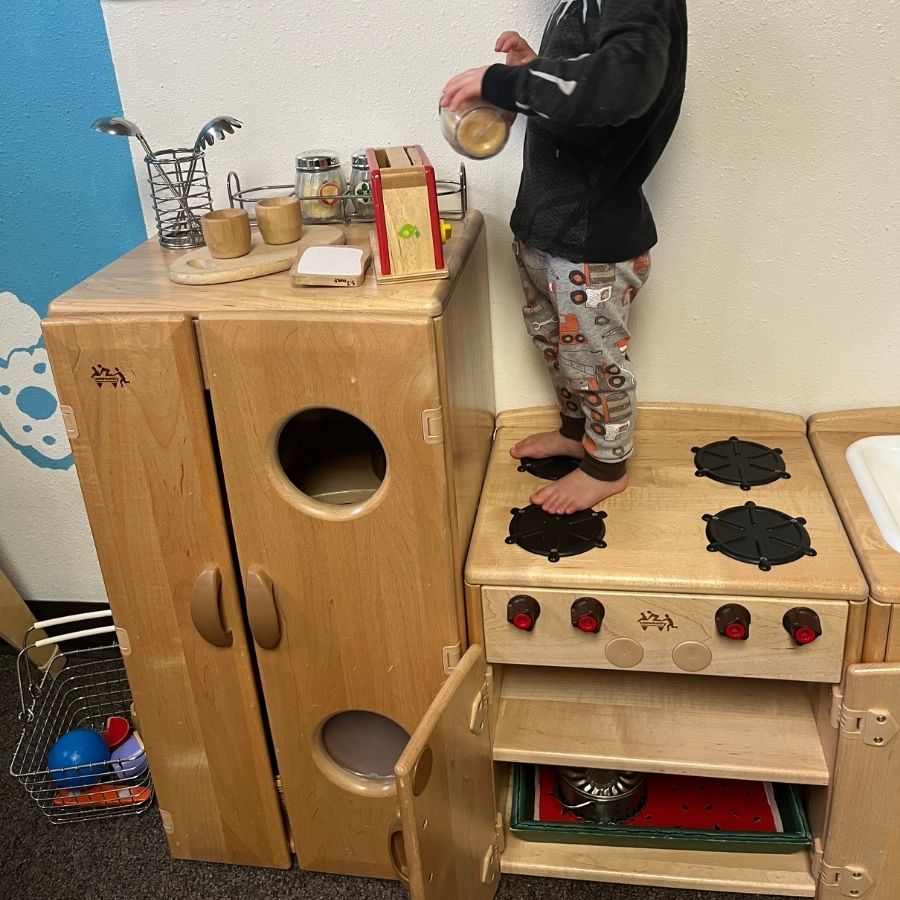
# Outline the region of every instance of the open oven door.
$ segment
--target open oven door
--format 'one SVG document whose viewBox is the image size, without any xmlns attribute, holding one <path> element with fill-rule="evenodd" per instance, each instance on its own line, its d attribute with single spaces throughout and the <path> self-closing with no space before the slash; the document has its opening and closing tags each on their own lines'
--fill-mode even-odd
<svg viewBox="0 0 900 900">
<path fill-rule="evenodd" d="M 493 768 L 488 721 L 488 688 L 483 648 L 475 644 L 468 650 L 441 689 L 395 766 L 400 816 L 390 835 L 391 857 L 398 875 L 407 885 L 414 900 L 491 900 L 499 887 L 501 840 L 496 824 Z"/>
</svg>

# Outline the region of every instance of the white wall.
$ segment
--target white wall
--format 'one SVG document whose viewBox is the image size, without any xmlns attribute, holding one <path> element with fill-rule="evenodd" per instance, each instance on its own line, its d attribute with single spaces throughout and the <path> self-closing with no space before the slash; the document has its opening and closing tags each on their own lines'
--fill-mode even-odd
<svg viewBox="0 0 900 900">
<path fill-rule="evenodd" d="M 635 311 L 633 351 L 643 399 L 747 404 L 810 413 L 816 410 L 900 403 L 900 356 L 893 347 L 900 332 L 900 255 L 898 251 L 900 100 L 896 70 L 900 6 L 895 0 L 689 0 L 692 33 L 688 90 L 682 124 L 648 188 L 661 234 L 651 281 Z M 458 161 L 440 138 L 436 110 L 440 87 L 459 68 L 491 62 L 493 41 L 504 28 L 515 28 L 537 41 L 552 0 L 506 0 L 404 4 L 382 0 L 335 0 L 319 5 L 283 0 L 247 0 L 243 4 L 176 0 L 102 0 L 124 108 L 157 146 L 190 145 L 200 124 L 217 113 L 236 115 L 246 126 L 208 154 L 218 205 L 224 205 L 225 172 L 238 168 L 245 186 L 291 181 L 293 154 L 323 144 L 347 156 L 359 146 L 421 141 L 441 172 L 452 172 Z M 537 352 L 531 349 L 519 317 L 520 298 L 505 225 L 516 193 L 521 134 L 499 159 L 469 166 L 473 203 L 487 215 L 492 255 L 491 280 L 499 407 L 551 401 Z"/>
</svg>

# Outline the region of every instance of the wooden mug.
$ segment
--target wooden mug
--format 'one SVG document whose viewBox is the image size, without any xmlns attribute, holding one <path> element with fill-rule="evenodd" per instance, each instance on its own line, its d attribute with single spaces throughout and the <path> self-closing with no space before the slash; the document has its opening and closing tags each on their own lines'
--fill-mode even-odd
<svg viewBox="0 0 900 900">
<path fill-rule="evenodd" d="M 300 202 L 296 196 L 266 198 L 258 201 L 255 208 L 257 221 L 261 235 L 266 243 L 272 245 L 279 245 L 295 242 L 301 238 L 303 227 Z"/>
<path fill-rule="evenodd" d="M 210 212 L 201 218 L 201 227 L 204 239 L 213 257 L 219 259 L 228 259 L 240 257 L 249 253 L 251 245 L 251 235 L 249 215 L 245 210 L 229 208 Z"/>
</svg>

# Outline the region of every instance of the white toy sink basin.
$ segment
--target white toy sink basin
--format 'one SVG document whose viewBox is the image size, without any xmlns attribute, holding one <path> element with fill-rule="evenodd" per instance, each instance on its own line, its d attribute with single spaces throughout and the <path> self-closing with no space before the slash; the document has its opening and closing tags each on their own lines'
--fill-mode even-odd
<svg viewBox="0 0 900 900">
<path fill-rule="evenodd" d="M 900 552 L 900 435 L 878 435 L 862 439 L 849 446 L 846 452 L 846 459 L 884 539 L 895 551 Z"/>
</svg>

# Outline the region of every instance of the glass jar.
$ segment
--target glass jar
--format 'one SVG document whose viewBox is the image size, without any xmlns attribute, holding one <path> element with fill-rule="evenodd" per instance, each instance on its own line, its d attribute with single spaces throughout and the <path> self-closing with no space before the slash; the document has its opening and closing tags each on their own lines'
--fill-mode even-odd
<svg viewBox="0 0 900 900">
<path fill-rule="evenodd" d="M 339 157 L 331 151 L 307 151 L 296 156 L 296 193 L 301 202 L 302 213 L 304 221 L 313 223 L 331 220 L 342 220 L 344 212 L 340 197 L 346 193 L 346 183 L 341 169 Z"/>
<path fill-rule="evenodd" d="M 510 127 L 515 118 L 514 114 L 489 104 L 482 100 L 477 100 L 465 105 L 457 112 L 444 107 L 440 112 L 442 133 L 448 142 L 458 153 L 473 159 L 485 159 L 495 156 L 503 150 L 509 139 Z"/>
<path fill-rule="evenodd" d="M 353 154 L 351 165 L 351 176 L 349 190 L 351 197 L 352 213 L 361 218 L 372 218 L 374 214 L 372 198 L 371 175 L 366 150 L 360 150 Z"/>
</svg>

